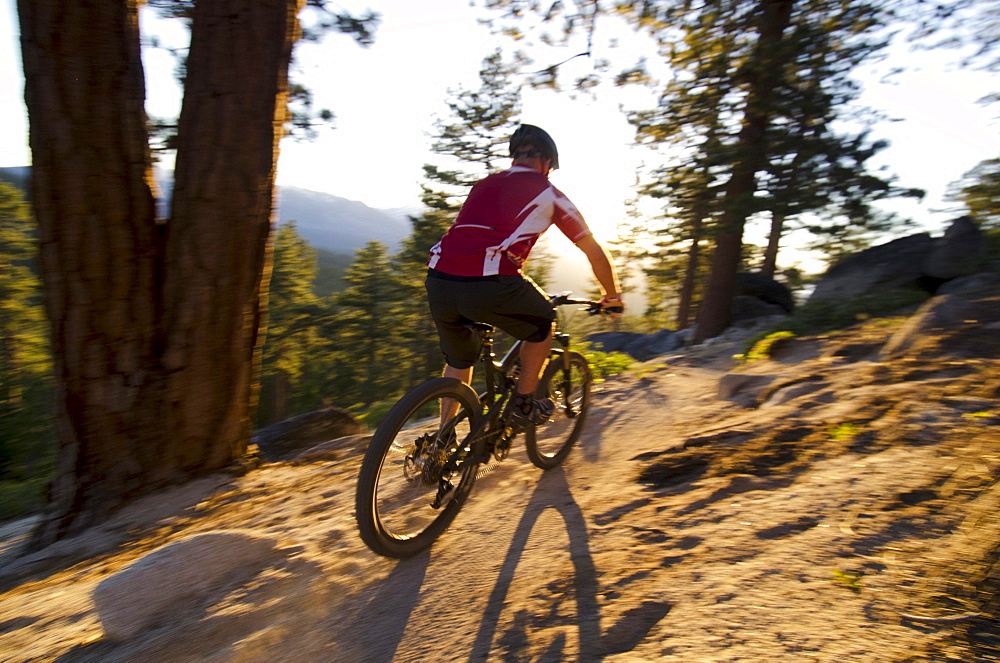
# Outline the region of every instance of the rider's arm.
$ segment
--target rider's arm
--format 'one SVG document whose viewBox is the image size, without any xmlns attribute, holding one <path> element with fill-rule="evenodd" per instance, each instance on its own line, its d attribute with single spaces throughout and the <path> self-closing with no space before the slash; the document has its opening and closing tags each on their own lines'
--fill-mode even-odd
<svg viewBox="0 0 1000 663">
<path fill-rule="evenodd" d="M 604 292 L 604 302 L 610 302 L 616 300 L 621 300 L 621 294 L 620 287 L 616 272 L 611 262 L 607 250 L 591 235 L 587 235 L 576 242 L 576 246 L 585 254 L 589 261 L 594 275 Z"/>
</svg>

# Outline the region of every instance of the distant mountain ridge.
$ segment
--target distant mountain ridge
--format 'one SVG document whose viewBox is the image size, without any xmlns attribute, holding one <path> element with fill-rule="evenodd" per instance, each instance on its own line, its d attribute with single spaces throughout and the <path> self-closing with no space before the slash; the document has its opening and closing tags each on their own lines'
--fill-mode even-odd
<svg viewBox="0 0 1000 663">
<path fill-rule="evenodd" d="M 337 255 L 321 257 L 320 272 L 330 271 L 324 278 L 323 294 L 342 288 L 342 275 L 350 261 L 338 257 L 350 257 L 369 241 L 376 240 L 386 245 L 390 253 L 397 251 L 401 242 L 413 230 L 407 217 L 422 213 L 419 208 L 376 209 L 358 201 L 354 201 L 333 195 L 289 186 L 278 186 L 276 195 L 279 224 L 295 221 L 298 234 L 313 246 Z M 552 253 L 558 262 L 550 277 L 549 290 L 553 292 L 569 290 L 582 297 L 592 287 L 589 268 L 583 256 L 566 241 L 559 241 Z M 0 181 L 6 181 L 27 192 L 31 167 L 0 168 Z M 172 189 L 171 172 L 157 172 L 157 179 L 164 196 L 168 198 Z"/>
<path fill-rule="evenodd" d="M 278 188 L 278 207 L 279 223 L 294 221 L 299 234 L 315 247 L 329 250 L 335 253 L 352 253 L 370 241 L 376 240 L 388 246 L 391 252 L 398 249 L 400 242 L 413 230 L 407 216 L 419 214 L 419 209 L 375 209 L 361 202 L 349 200 L 330 194 L 286 186 Z"/>
<path fill-rule="evenodd" d="M 339 254 L 351 254 L 374 239 L 388 246 L 390 252 L 397 250 L 400 243 L 412 230 L 408 217 L 420 213 L 419 208 L 405 209 L 376 209 L 358 201 L 349 200 L 335 195 L 287 186 L 278 186 L 276 191 L 279 225 L 294 220 L 298 233 L 313 246 Z M 27 193 L 31 167 L 0 168 L 0 180 L 12 184 Z M 158 171 L 157 180 L 166 198 L 172 191 L 172 173 Z"/>
</svg>

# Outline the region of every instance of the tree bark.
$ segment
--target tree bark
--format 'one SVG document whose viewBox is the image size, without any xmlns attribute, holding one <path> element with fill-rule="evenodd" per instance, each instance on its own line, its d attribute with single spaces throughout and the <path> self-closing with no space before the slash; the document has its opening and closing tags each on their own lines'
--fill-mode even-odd
<svg viewBox="0 0 1000 663">
<path fill-rule="evenodd" d="M 170 462 L 181 468 L 198 468 L 203 471 L 223 467 L 245 452 L 250 432 L 266 303 L 266 285 L 269 278 L 274 178 L 285 116 L 288 66 L 297 35 L 300 0 L 200 0 L 195 6 L 183 106 L 179 120 L 174 196 L 166 254 L 167 272 L 164 286 L 166 390 L 167 424 L 175 441 Z"/>
<path fill-rule="evenodd" d="M 716 336 L 726 329 L 730 320 L 730 311 L 741 254 L 744 225 L 751 210 L 753 197 L 756 190 L 756 173 L 765 167 L 767 158 L 765 134 L 770 118 L 769 99 L 780 79 L 783 61 L 780 45 L 783 33 L 789 24 L 794 0 L 761 0 L 758 39 L 750 66 L 748 94 L 737 148 L 740 155 L 725 190 L 724 207 L 716 237 L 710 272 L 699 312 L 693 341 L 697 343 Z"/>
<path fill-rule="evenodd" d="M 48 542 L 92 523 L 133 491 L 140 490 L 149 460 L 140 445 L 160 431 L 145 411 L 159 374 L 155 345 L 159 311 L 155 296 L 156 264 L 154 202 L 144 107 L 144 86 L 140 52 L 136 2 L 79 3 L 73 0 L 19 1 L 26 100 L 30 121 L 29 141 L 33 156 L 32 199 L 38 225 L 44 300 L 51 328 L 57 396 L 55 417 L 59 443 L 57 467 L 50 489 L 49 505 L 36 539 Z"/>
<path fill-rule="evenodd" d="M 57 395 L 58 460 L 46 511 L 29 547 L 34 550 L 97 523 L 130 499 L 228 464 L 246 449 L 266 281 L 269 275 L 268 247 L 275 162 L 284 119 L 286 79 L 301 0 L 201 0 L 196 4 L 179 140 L 173 219 L 166 226 L 156 221 L 144 102 L 137 1 L 18 0 L 33 165 L 32 197 L 39 228 L 44 299 L 51 327 Z"/>
</svg>

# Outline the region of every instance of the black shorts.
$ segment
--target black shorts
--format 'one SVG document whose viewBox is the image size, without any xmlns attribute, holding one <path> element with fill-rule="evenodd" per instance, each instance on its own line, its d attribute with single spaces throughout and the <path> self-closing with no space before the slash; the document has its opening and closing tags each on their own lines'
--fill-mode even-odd
<svg viewBox="0 0 1000 663">
<path fill-rule="evenodd" d="M 535 343 L 548 337 L 556 313 L 546 295 L 528 278 L 518 275 L 504 275 L 480 277 L 457 277 L 430 269 L 425 282 L 430 310 L 438 331 L 441 349 L 449 366 L 461 369 L 472 366 L 480 354 L 479 336 L 466 326 L 472 321 L 491 324 L 518 339 Z"/>
</svg>

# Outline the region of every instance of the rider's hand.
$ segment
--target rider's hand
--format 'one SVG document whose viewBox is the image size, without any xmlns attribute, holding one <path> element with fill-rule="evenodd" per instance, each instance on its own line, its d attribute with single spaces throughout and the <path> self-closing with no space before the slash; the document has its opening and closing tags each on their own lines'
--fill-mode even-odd
<svg viewBox="0 0 1000 663">
<path fill-rule="evenodd" d="M 624 303 L 620 295 L 617 295 L 613 297 L 605 295 L 600 302 L 603 312 L 610 316 L 613 319 L 620 318 L 624 311 Z"/>
</svg>

